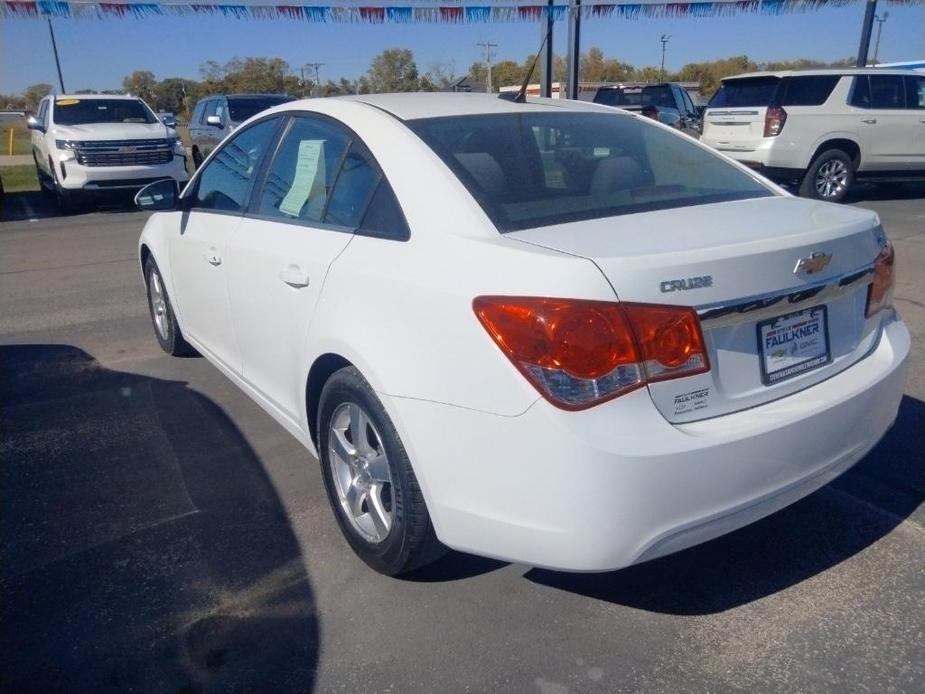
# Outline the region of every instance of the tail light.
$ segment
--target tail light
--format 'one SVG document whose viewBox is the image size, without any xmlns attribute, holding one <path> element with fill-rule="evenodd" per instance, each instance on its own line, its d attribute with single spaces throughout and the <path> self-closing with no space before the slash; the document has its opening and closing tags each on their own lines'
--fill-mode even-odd
<svg viewBox="0 0 925 694">
<path fill-rule="evenodd" d="M 477 317 L 499 347 L 531 384 L 552 404 L 567 410 L 585 409 L 642 387 L 645 383 L 706 372 L 710 367 L 698 318 L 691 308 L 549 298 L 488 296 L 475 298 L 473 305 Z"/>
<path fill-rule="evenodd" d="M 779 135 L 783 129 L 787 118 L 787 113 L 782 107 L 776 106 L 772 106 L 767 108 L 765 119 L 764 132 L 764 137 L 771 137 Z"/>
<path fill-rule="evenodd" d="M 653 105 L 642 107 L 641 112 L 643 116 L 653 119 L 658 120 L 659 114 L 658 108 Z"/>
<path fill-rule="evenodd" d="M 888 242 L 876 259 L 874 266 L 874 278 L 869 288 L 865 315 L 869 318 L 884 309 L 892 306 L 893 292 L 895 281 L 895 254 L 892 243 Z"/>
</svg>

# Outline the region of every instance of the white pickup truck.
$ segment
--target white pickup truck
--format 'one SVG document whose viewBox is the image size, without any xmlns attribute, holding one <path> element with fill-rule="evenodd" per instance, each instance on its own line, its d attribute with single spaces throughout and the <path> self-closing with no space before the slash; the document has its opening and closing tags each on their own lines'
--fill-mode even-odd
<svg viewBox="0 0 925 694">
<path fill-rule="evenodd" d="M 67 212 L 79 196 L 90 193 L 123 189 L 136 190 L 156 180 L 172 178 L 182 183 L 187 181 L 186 152 L 175 130 L 166 126 L 142 100 L 136 97 L 115 95 L 82 94 L 78 95 L 50 95 L 42 99 L 35 115 L 28 119 L 28 126 L 32 131 L 32 149 L 39 181 L 44 189 L 56 195 L 59 207 Z"/>
</svg>

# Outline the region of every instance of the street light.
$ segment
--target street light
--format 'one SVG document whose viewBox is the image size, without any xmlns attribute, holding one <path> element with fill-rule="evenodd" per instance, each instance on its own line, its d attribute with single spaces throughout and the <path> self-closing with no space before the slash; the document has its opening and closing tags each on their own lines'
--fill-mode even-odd
<svg viewBox="0 0 925 694">
<path fill-rule="evenodd" d="M 662 82 L 665 80 L 665 62 L 666 46 L 671 37 L 666 34 L 662 34 L 660 39 L 662 46 L 661 68 L 660 73 Z"/>
<path fill-rule="evenodd" d="M 879 15 L 874 15 L 874 20 L 878 22 L 876 42 L 875 43 L 875 49 L 872 64 L 876 65 L 878 61 L 878 56 L 879 46 L 883 22 L 884 24 L 889 17 L 889 12 L 884 12 L 882 19 Z"/>
</svg>

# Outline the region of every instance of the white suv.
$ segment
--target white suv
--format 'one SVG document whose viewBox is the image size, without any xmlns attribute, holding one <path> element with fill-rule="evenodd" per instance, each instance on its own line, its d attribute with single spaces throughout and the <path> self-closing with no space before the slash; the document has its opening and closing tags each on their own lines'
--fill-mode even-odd
<svg viewBox="0 0 925 694">
<path fill-rule="evenodd" d="M 180 182 L 187 182 L 186 152 L 175 131 L 165 125 L 141 99 L 129 96 L 83 95 L 49 96 L 42 99 L 35 116 L 29 118 L 28 125 L 32 132 L 32 148 L 39 181 L 45 189 L 56 194 L 60 207 L 67 210 L 77 196 L 85 192 L 124 189 L 138 189 L 156 180 L 172 178 Z"/>
<path fill-rule="evenodd" d="M 838 202 L 856 178 L 891 184 L 925 178 L 925 75 L 913 71 L 871 68 L 861 69 L 790 71 L 752 73 L 726 78 L 704 112 L 702 141 L 774 180 L 798 184 L 800 195 Z"/>
</svg>

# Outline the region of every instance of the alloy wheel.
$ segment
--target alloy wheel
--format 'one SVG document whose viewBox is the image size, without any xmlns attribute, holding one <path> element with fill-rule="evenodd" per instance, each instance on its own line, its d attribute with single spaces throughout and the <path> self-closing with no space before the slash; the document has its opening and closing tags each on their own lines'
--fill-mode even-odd
<svg viewBox="0 0 925 694">
<path fill-rule="evenodd" d="M 837 198 L 842 194 L 847 186 L 849 173 L 848 168 L 842 160 L 834 159 L 822 164 L 817 171 L 815 179 L 815 188 L 820 198 L 826 199 Z"/>
<path fill-rule="evenodd" d="M 329 465 L 340 505 L 353 528 L 367 541 L 376 544 L 385 540 L 392 526 L 393 514 L 392 478 L 389 461 L 380 435 L 368 414 L 357 404 L 348 402 L 340 405 L 335 411 L 331 419 L 328 441 Z"/>
<path fill-rule="evenodd" d="M 149 287 L 150 301 L 152 316 L 157 330 L 162 339 L 167 340 L 169 335 L 169 330 L 167 310 L 166 296 L 159 273 L 155 270 L 150 273 Z"/>
</svg>

